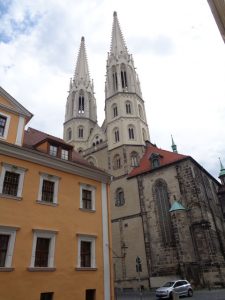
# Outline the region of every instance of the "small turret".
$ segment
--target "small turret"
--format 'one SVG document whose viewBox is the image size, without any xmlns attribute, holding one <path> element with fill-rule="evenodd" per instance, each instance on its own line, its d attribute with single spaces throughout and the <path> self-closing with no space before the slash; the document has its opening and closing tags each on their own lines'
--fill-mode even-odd
<svg viewBox="0 0 225 300">
<path fill-rule="evenodd" d="M 178 153 L 176 144 L 174 142 L 172 134 L 171 136 L 172 142 L 172 146 L 171 147 L 174 153 Z"/>
</svg>

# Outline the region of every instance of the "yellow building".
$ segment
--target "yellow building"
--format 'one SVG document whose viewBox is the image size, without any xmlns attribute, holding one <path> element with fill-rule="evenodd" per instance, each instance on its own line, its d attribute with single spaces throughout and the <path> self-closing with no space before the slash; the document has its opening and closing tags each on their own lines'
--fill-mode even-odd
<svg viewBox="0 0 225 300">
<path fill-rule="evenodd" d="M 110 250 L 111 246 L 108 187 L 109 177 L 106 173 L 88 163 L 80 157 L 78 153 L 74 152 L 72 147 L 60 139 L 31 128 L 23 129 L 33 115 L 28 111 L 4 90 L 0 87 L 0 288 L 0 300 L 23 300 L 27 299 L 38 300 L 62 300 L 66 299 L 83 300 L 109 300 L 113 299 L 112 269 Z"/>
</svg>

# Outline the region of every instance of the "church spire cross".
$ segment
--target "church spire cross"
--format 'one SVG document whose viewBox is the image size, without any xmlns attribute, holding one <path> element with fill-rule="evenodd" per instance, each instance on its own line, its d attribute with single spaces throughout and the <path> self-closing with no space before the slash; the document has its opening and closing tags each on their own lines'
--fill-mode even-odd
<svg viewBox="0 0 225 300">
<path fill-rule="evenodd" d="M 116 12 L 114 12 L 113 15 L 114 19 L 113 17 L 112 37 L 111 42 L 110 54 L 115 54 L 113 55 L 117 56 L 122 53 L 124 53 L 128 54 L 127 48 L 122 34 Z"/>
<path fill-rule="evenodd" d="M 80 83 L 82 83 L 86 86 L 88 86 L 91 82 L 89 74 L 89 70 L 88 65 L 86 52 L 85 45 L 85 41 L 84 37 L 82 37 L 78 56 L 75 70 L 74 77 L 74 82 L 77 87 Z"/>
</svg>

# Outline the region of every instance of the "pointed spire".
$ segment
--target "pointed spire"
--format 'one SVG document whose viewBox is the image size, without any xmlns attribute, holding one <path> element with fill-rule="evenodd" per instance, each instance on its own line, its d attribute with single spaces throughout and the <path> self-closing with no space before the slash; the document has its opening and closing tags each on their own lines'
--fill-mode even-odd
<svg viewBox="0 0 225 300">
<path fill-rule="evenodd" d="M 172 146 L 171 147 L 174 153 L 178 153 L 176 144 L 174 142 L 172 134 L 171 136 L 172 142 Z"/>
<path fill-rule="evenodd" d="M 78 84 L 83 82 L 85 86 L 89 85 L 90 81 L 89 71 L 88 66 L 87 58 L 85 46 L 85 41 L 84 37 L 82 37 L 78 56 L 77 60 L 76 67 L 74 75 L 74 79 L 75 85 L 79 85 Z"/>
<path fill-rule="evenodd" d="M 219 177 L 224 176 L 225 176 L 225 169 L 220 158 L 219 157 L 220 167 L 220 172 Z"/>
<path fill-rule="evenodd" d="M 128 54 L 126 45 L 120 27 L 116 12 L 114 12 L 113 15 L 114 19 L 113 21 L 112 34 L 111 45 L 110 54 L 114 54 L 116 56 L 122 53 L 124 54 L 124 53 Z"/>
</svg>

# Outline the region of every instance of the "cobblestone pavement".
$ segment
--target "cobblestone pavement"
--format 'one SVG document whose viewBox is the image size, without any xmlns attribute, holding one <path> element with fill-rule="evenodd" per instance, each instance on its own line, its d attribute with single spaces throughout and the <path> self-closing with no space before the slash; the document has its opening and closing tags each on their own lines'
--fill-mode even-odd
<svg viewBox="0 0 225 300">
<path fill-rule="evenodd" d="M 197 300 L 225 300 L 225 289 L 215 289 L 213 290 L 198 290 L 194 291 L 194 294 L 192 298 L 180 297 L 180 299 L 186 300 L 184 299 Z M 155 300 L 156 298 L 154 294 L 154 292 L 144 292 L 141 298 L 138 292 L 123 292 L 125 293 L 121 294 L 115 295 L 115 300 Z"/>
</svg>

